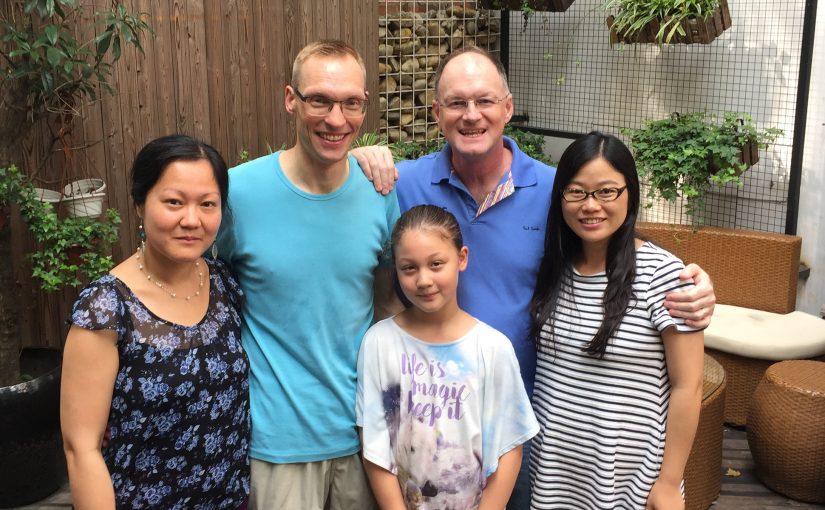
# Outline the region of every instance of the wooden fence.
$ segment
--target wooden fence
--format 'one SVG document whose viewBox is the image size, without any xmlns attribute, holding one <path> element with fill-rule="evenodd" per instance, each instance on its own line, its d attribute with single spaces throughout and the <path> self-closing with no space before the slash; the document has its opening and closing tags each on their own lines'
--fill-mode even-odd
<svg viewBox="0 0 825 510">
<path fill-rule="evenodd" d="M 84 148 L 75 151 L 74 176 L 60 175 L 65 166 L 59 162 L 50 166 L 51 179 L 56 185 L 74 177 L 101 177 L 107 182 L 108 206 L 118 209 L 123 219 L 120 242 L 113 250 L 116 262 L 126 257 L 136 249 L 136 217 L 128 195 L 128 174 L 134 154 L 149 140 L 170 133 L 187 133 L 213 144 L 232 166 L 243 148 L 253 158 L 294 142 L 294 124 L 283 108 L 283 91 L 291 76 L 291 64 L 299 49 L 312 40 L 335 37 L 352 43 L 361 53 L 367 66 L 368 90 L 377 99 L 378 25 L 378 0 L 127 0 L 128 8 L 142 13 L 154 32 L 144 42 L 145 56 L 130 48 L 116 67 L 112 84 L 117 91 L 115 96 L 102 95 L 99 101 L 84 107 L 84 119 L 71 138 L 72 145 Z M 49 295 L 39 292 L 30 277 L 30 270 L 23 255 L 34 247 L 22 224 L 17 220 L 13 230 L 15 238 L 12 260 L 17 274 L 24 314 L 22 332 L 24 345 L 61 346 L 67 327 L 63 324 L 78 290 Z M 45 131 L 27 142 L 21 164 L 36 165 L 44 158 Z M 363 130 L 377 129 L 377 100 L 371 104 Z M 111 6 L 109 1 L 97 0 L 82 2 L 91 12 Z"/>
</svg>

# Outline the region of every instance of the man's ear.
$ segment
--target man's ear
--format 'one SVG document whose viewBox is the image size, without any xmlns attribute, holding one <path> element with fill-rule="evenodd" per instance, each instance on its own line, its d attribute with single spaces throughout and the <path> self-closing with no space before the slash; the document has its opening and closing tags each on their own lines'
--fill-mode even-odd
<svg viewBox="0 0 825 510">
<path fill-rule="evenodd" d="M 289 85 L 286 85 L 285 88 L 284 101 L 284 105 L 286 110 L 290 115 L 294 114 L 297 107 L 296 103 L 298 99 L 293 88 Z"/>
</svg>

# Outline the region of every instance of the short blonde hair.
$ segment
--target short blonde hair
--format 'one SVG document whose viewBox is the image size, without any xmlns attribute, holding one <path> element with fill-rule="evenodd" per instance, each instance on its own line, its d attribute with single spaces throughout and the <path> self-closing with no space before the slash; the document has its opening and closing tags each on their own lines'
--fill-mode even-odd
<svg viewBox="0 0 825 510">
<path fill-rule="evenodd" d="M 310 58 L 315 56 L 330 57 L 342 57 L 349 56 L 355 59 L 362 71 L 365 86 L 366 88 L 366 70 L 364 62 L 361 56 L 355 48 L 348 43 L 341 40 L 336 40 L 329 39 L 312 42 L 303 47 L 296 57 L 293 64 L 291 86 L 296 89 L 300 83 L 300 74 L 303 64 Z"/>
</svg>

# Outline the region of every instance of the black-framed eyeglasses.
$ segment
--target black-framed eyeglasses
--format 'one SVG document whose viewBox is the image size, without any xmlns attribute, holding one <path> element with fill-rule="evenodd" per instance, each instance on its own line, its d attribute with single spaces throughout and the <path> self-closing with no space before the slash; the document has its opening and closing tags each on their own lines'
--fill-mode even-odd
<svg viewBox="0 0 825 510">
<path fill-rule="evenodd" d="M 293 87 L 293 90 L 298 98 L 307 105 L 308 113 L 312 115 L 322 116 L 328 114 L 336 104 L 340 105 L 343 115 L 350 117 L 358 117 L 364 114 L 369 103 L 368 98 L 358 98 L 354 97 L 341 100 L 334 100 L 322 95 L 314 95 L 304 96 L 298 89 Z"/>
<path fill-rule="evenodd" d="M 475 99 L 453 98 L 446 101 L 437 101 L 439 105 L 443 106 L 449 110 L 456 112 L 466 112 L 469 108 L 470 104 L 474 104 L 477 110 L 485 110 L 491 108 L 510 97 L 509 93 L 504 96 L 499 98 L 491 97 L 482 97 Z"/>
<path fill-rule="evenodd" d="M 590 196 L 600 202 L 610 202 L 614 201 L 626 190 L 627 186 L 624 186 L 619 188 L 613 187 L 607 187 L 588 192 L 579 188 L 565 188 L 562 193 L 562 198 L 568 202 L 580 202 L 585 200 Z"/>
</svg>

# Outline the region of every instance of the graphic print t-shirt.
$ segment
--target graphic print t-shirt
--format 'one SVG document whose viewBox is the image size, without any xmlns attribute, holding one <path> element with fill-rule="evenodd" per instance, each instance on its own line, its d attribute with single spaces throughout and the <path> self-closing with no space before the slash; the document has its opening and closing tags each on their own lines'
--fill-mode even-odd
<svg viewBox="0 0 825 510">
<path fill-rule="evenodd" d="M 496 471 L 499 457 L 538 433 L 538 425 L 524 387 L 512 346 L 507 337 L 480 321 L 463 338 L 447 343 L 428 343 L 409 335 L 390 318 L 376 324 L 366 333 L 361 347 L 358 366 L 357 421 L 363 429 L 363 451 L 366 459 L 397 475 L 408 508 L 424 509 L 477 508 L 487 478 Z"/>
</svg>

